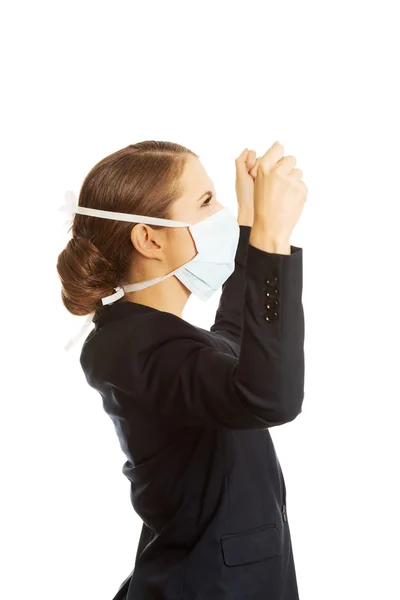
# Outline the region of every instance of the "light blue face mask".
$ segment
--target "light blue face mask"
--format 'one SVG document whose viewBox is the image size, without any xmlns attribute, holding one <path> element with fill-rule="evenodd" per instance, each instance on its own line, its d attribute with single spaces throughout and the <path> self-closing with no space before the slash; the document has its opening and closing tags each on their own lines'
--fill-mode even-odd
<svg viewBox="0 0 400 600">
<path fill-rule="evenodd" d="M 60 209 L 71 215 L 80 214 L 121 221 L 173 227 L 188 227 L 196 246 L 197 252 L 196 256 L 183 265 L 166 275 L 142 282 L 121 285 L 115 288 L 115 293 L 102 299 L 102 305 L 113 303 L 120 298 L 127 292 L 136 291 L 149 287 L 174 275 L 192 292 L 202 300 L 206 301 L 218 290 L 234 271 L 235 265 L 235 259 L 240 233 L 240 229 L 236 218 L 228 207 L 224 207 L 206 218 L 194 224 L 171 220 L 132 214 L 114 212 L 78 206 L 77 198 L 73 192 L 67 192 L 65 198 L 66 202 Z M 92 320 L 95 313 L 91 313 L 83 327 L 84 331 Z M 75 343 L 74 339 L 67 345 L 66 349 Z"/>
</svg>

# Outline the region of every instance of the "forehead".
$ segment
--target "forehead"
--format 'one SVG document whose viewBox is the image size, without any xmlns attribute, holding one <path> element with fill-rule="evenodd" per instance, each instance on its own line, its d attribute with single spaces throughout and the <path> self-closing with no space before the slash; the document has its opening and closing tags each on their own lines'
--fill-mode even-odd
<svg viewBox="0 0 400 600">
<path fill-rule="evenodd" d="M 199 198 L 204 193 L 209 190 L 214 191 L 214 186 L 212 180 L 208 175 L 205 168 L 199 159 L 191 155 L 187 156 L 185 168 L 182 174 L 181 181 L 184 193 L 186 197 L 190 197 Z"/>
</svg>

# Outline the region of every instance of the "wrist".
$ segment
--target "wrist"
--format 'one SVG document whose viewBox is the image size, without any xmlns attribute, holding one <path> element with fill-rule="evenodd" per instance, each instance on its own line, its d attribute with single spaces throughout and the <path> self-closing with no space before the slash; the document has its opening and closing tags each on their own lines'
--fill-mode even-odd
<svg viewBox="0 0 400 600">
<path fill-rule="evenodd" d="M 239 210 L 238 214 L 237 219 L 239 226 L 241 225 L 253 227 L 254 218 L 254 215 L 250 212 L 252 211 Z"/>
<path fill-rule="evenodd" d="M 290 237 L 277 234 L 272 232 L 267 229 L 256 224 L 252 229 L 249 240 L 249 243 L 265 251 L 280 254 L 291 254 L 291 248 Z"/>
</svg>

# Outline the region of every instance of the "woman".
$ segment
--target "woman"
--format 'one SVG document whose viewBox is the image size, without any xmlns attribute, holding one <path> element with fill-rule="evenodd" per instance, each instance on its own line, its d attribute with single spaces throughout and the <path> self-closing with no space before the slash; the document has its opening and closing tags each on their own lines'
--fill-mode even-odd
<svg viewBox="0 0 400 600">
<path fill-rule="evenodd" d="M 293 156 L 284 157 L 282 146 L 276 142 L 260 159 L 246 149 L 236 161 L 237 173 L 238 219 L 217 201 L 214 186 L 196 154 L 176 143 L 144 141 L 116 152 L 93 167 L 83 182 L 69 243 L 58 258 L 57 268 L 62 284 L 62 299 L 68 311 L 79 316 L 93 312 L 95 325 L 83 344 L 80 361 L 89 385 L 100 392 L 105 410 L 113 420 L 121 447 L 127 458 L 122 470 L 131 483 L 131 502 L 143 524 L 133 571 L 121 585 L 114 599 L 141 600 L 297 600 L 298 592 L 287 512 L 285 482 L 268 428 L 292 421 L 301 412 L 304 392 L 304 319 L 302 301 L 302 249 L 290 245 L 290 236 L 305 203 L 307 190 Z M 181 315 L 192 291 L 205 301 L 222 285 L 222 292 L 214 324 L 209 331 L 185 322 Z"/>
</svg>

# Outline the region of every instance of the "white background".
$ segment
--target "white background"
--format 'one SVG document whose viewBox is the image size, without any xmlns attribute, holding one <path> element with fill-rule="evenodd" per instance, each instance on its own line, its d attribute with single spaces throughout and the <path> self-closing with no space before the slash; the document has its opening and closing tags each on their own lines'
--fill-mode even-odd
<svg viewBox="0 0 400 600">
<path fill-rule="evenodd" d="M 198 153 L 216 187 L 218 200 L 236 211 L 234 160 L 246 146 L 261 154 L 278 138 L 287 153 L 295 155 L 309 190 L 307 203 L 290 242 L 303 248 L 303 297 L 306 325 L 306 378 L 303 411 L 295 421 L 271 431 L 286 480 L 288 512 L 301 600 L 399 599 L 399 380 L 399 270 L 397 241 L 399 206 L 400 119 L 398 6 L 395 1 L 365 2 L 81 2 L 15 2 L 2 9 L 1 189 L 1 313 L 2 367 L 0 439 L 1 473 L 1 563 L 0 596 L 5 599 L 110 600 L 133 567 L 141 522 L 130 505 L 129 483 L 120 470 L 125 461 L 110 418 L 104 413 L 100 395 L 88 386 L 79 364 L 79 349 L 67 355 L 62 346 L 79 328 L 85 318 L 71 317 L 62 305 L 55 263 L 68 238 L 58 227 L 57 212 L 67 188 L 77 192 L 89 169 L 105 156 L 129 144 L 151 138 L 184 144 Z M 203 328 L 211 326 L 220 294 L 205 304 L 192 295 L 183 316 Z"/>
</svg>

